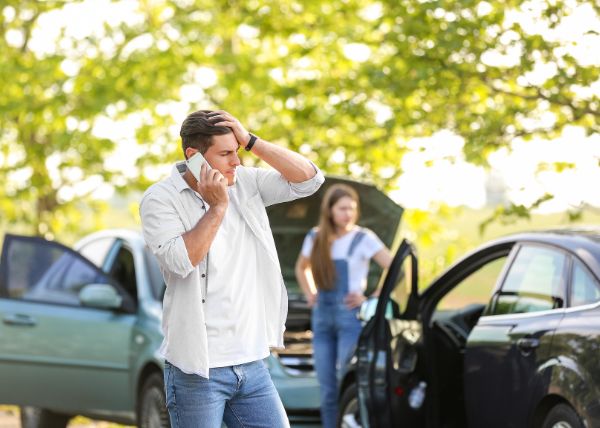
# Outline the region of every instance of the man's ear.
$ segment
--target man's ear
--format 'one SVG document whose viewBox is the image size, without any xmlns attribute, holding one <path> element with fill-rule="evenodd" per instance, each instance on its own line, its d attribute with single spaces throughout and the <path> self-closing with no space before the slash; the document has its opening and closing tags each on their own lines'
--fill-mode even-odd
<svg viewBox="0 0 600 428">
<path fill-rule="evenodd" d="M 198 149 L 190 147 L 187 147 L 184 153 L 186 160 L 190 158 L 192 156 L 197 152 L 199 151 Z"/>
</svg>

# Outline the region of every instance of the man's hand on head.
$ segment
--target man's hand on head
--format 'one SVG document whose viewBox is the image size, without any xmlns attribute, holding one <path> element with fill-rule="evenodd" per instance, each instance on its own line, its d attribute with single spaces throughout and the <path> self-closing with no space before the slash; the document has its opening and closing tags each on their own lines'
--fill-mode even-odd
<svg viewBox="0 0 600 428">
<path fill-rule="evenodd" d="M 214 126 L 223 126 L 231 128 L 237 140 L 241 147 L 245 148 L 248 143 L 250 139 L 250 135 L 244 127 L 234 116 L 227 112 L 222 110 L 218 110 L 208 114 L 209 122 Z"/>
</svg>

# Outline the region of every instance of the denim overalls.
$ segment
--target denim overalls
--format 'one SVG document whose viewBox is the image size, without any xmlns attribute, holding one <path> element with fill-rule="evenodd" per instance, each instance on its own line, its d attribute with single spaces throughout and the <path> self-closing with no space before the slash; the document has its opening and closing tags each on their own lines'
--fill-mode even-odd
<svg viewBox="0 0 600 428">
<path fill-rule="evenodd" d="M 361 329 L 361 324 L 357 317 L 359 308 L 348 309 L 344 303 L 344 299 L 349 291 L 349 259 L 365 235 L 365 231 L 359 230 L 353 238 L 349 247 L 346 258 L 333 260 L 336 274 L 336 281 L 332 290 L 318 290 L 317 299 L 312 314 L 313 347 L 315 366 L 320 385 L 322 428 L 335 428 L 338 411 L 338 383 L 341 369 L 349 357 L 357 342 Z M 314 238 L 315 231 L 310 232 Z"/>
</svg>

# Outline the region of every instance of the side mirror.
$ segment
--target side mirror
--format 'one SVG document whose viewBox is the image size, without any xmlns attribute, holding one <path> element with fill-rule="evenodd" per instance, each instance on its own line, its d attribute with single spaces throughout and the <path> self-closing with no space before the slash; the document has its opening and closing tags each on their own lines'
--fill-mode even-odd
<svg viewBox="0 0 600 428">
<path fill-rule="evenodd" d="M 361 304 L 358 315 L 358 319 L 364 324 L 370 320 L 375 314 L 378 302 L 378 297 L 370 297 Z M 388 319 L 399 318 L 400 316 L 398 310 L 394 310 L 394 306 L 398 307 L 396 303 L 392 301 L 388 301 L 385 312 L 385 318 Z"/>
<path fill-rule="evenodd" d="M 117 309 L 121 307 L 123 299 L 118 293 L 115 288 L 108 284 L 89 284 L 84 286 L 79 293 L 79 301 L 85 306 L 108 309 Z"/>
</svg>

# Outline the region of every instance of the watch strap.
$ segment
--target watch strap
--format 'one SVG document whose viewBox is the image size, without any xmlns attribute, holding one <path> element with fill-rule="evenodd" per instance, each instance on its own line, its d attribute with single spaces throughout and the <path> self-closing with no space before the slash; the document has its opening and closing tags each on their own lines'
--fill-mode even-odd
<svg viewBox="0 0 600 428">
<path fill-rule="evenodd" d="M 249 133 L 250 137 L 250 139 L 245 147 L 246 152 L 247 151 L 250 151 L 257 140 L 258 138 L 257 136 L 251 133 Z"/>
</svg>

